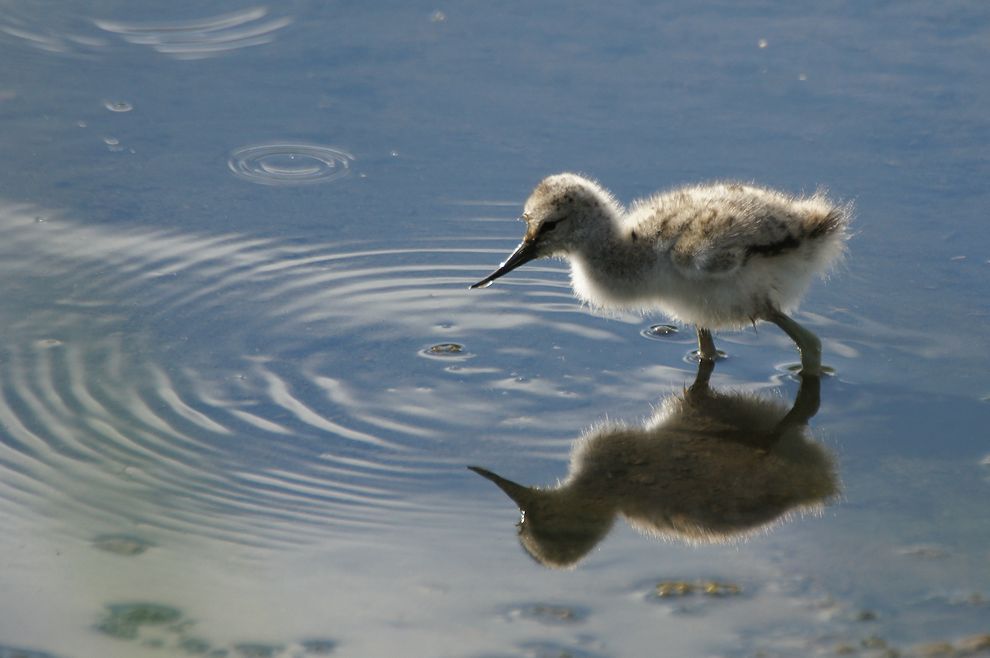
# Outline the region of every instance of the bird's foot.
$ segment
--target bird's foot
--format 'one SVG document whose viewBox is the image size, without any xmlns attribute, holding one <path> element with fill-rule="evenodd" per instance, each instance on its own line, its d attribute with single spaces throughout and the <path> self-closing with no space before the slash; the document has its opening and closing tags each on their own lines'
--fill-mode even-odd
<svg viewBox="0 0 990 658">
<path fill-rule="evenodd" d="M 719 359 L 720 355 L 717 350 L 710 330 L 699 327 L 697 328 L 698 344 L 698 356 L 701 361 L 714 361 Z"/>
</svg>

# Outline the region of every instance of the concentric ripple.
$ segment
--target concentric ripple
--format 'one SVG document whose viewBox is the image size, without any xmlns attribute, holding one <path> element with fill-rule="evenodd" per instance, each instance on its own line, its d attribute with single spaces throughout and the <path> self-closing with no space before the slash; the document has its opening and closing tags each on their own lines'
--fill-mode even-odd
<svg viewBox="0 0 990 658">
<path fill-rule="evenodd" d="M 49 53 L 73 57 L 92 57 L 117 50 L 130 44 L 146 47 L 174 59 L 195 60 L 219 56 L 238 50 L 270 43 L 295 20 L 287 12 L 292 6 L 281 3 L 279 15 L 274 16 L 267 6 L 248 6 L 238 10 L 212 14 L 201 4 L 169 5 L 169 15 L 191 15 L 189 19 L 171 20 L 127 20 L 126 15 L 134 16 L 134 4 L 86 6 L 84 13 L 70 3 L 53 0 L 0 0 L 0 40 Z M 121 18 L 92 16 L 91 12 L 99 11 L 124 16 Z"/>
<path fill-rule="evenodd" d="M 561 282 L 534 266 L 543 283 L 531 287 L 525 309 L 514 296 L 469 293 L 465 285 L 505 249 L 452 244 L 403 247 L 282 241 L 240 234 L 196 234 L 139 227 L 86 225 L 37 208 L 0 204 L 0 273 L 5 282 L 0 327 L 0 517 L 19 522 L 60 521 L 94 546 L 110 536 L 155 546 L 168 546 L 170 533 L 201 535 L 244 544 L 291 545 L 326 534 L 360 532 L 407 523 L 423 526 L 449 513 L 432 492 L 459 480 L 481 433 L 516 444 L 520 457 L 564 453 L 575 429 L 572 410 L 600 381 L 533 374 L 532 341 L 518 342 L 517 332 L 596 343 L 619 340 L 612 332 L 574 319 L 588 317 Z M 539 441 L 535 437 L 525 418 L 540 418 Z"/>
<path fill-rule="evenodd" d="M 292 18 L 287 16 L 270 17 L 268 9 L 262 5 L 233 12 L 189 20 L 150 22 L 129 22 L 109 20 L 95 20 L 95 25 L 105 31 L 119 36 L 129 43 L 147 46 L 160 53 L 179 59 L 201 59 L 216 56 L 238 49 L 266 44 L 274 40 L 277 32 L 292 23 Z"/>
<path fill-rule="evenodd" d="M 350 171 L 350 163 L 354 160 L 354 156 L 347 152 L 333 147 L 307 144 L 288 144 L 275 143 L 243 147 L 232 152 L 228 161 L 228 167 L 236 176 L 252 182 L 267 185 L 299 185 L 329 182 L 347 176 Z"/>
<path fill-rule="evenodd" d="M 46 53 L 71 57 L 91 57 L 106 50 L 110 44 L 105 35 L 100 33 L 87 18 L 71 11 L 66 11 L 65 3 L 58 0 L 0 0 L 0 41 Z"/>
</svg>

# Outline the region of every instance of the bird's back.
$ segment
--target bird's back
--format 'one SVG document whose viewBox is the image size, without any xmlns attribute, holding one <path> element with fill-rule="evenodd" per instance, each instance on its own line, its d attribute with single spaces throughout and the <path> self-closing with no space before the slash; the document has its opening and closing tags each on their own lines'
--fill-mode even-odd
<svg viewBox="0 0 990 658">
<path fill-rule="evenodd" d="M 850 215 L 850 207 L 832 202 L 821 190 L 810 197 L 796 197 L 765 188 L 733 183 L 716 183 L 685 187 L 635 202 L 628 215 L 630 231 L 653 242 L 659 250 L 667 252 L 672 263 L 689 275 L 693 273 L 709 276 L 732 273 L 753 258 L 772 258 L 797 251 L 820 251 L 821 258 L 816 258 L 815 269 L 827 267 L 841 252 Z"/>
</svg>

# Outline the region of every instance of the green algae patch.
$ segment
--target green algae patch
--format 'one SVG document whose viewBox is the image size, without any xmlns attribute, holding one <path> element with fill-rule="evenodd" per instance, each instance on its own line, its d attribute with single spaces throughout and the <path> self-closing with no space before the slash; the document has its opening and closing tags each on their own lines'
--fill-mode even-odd
<svg viewBox="0 0 990 658">
<path fill-rule="evenodd" d="M 655 589 L 656 596 L 660 598 L 673 598 L 697 594 L 714 597 L 724 597 L 737 595 L 742 593 L 742 589 L 738 584 L 709 580 L 693 582 L 689 581 L 677 581 L 671 580 L 658 583 Z"/>
<path fill-rule="evenodd" d="M 112 637 L 120 639 L 136 639 L 142 626 L 161 626 L 179 621 L 182 616 L 180 611 L 173 607 L 161 604 L 149 603 L 124 603 L 107 605 L 107 614 L 95 625 L 97 630 Z"/>
<path fill-rule="evenodd" d="M 98 549 L 106 552 L 126 557 L 139 555 L 147 551 L 152 545 L 140 537 L 128 535 L 102 535 L 97 537 L 93 541 L 93 546 Z"/>
<path fill-rule="evenodd" d="M 256 643 L 241 643 L 234 646 L 238 655 L 247 658 L 274 658 L 284 650 L 284 647 L 277 645 L 272 645 Z"/>
</svg>

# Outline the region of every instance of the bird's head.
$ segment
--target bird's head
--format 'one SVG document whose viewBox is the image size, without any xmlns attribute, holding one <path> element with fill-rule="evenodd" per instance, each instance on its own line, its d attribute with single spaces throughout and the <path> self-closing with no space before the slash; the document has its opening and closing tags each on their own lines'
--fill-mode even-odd
<svg viewBox="0 0 990 658">
<path fill-rule="evenodd" d="M 526 222 L 526 232 L 522 241 L 504 262 L 492 273 L 470 288 L 487 287 L 496 279 L 532 260 L 545 257 L 564 257 L 585 245 L 593 245 L 604 228 L 612 225 L 616 216 L 621 213 L 621 208 L 609 192 L 593 181 L 575 174 L 565 173 L 544 178 L 536 187 L 526 202 L 521 219 Z"/>
<path fill-rule="evenodd" d="M 543 489 L 520 485 L 481 467 L 469 466 L 468 468 L 494 483 L 517 504 L 522 514 L 517 527 L 520 544 L 529 555 L 542 565 L 554 568 L 567 568 L 573 566 L 604 538 L 612 526 L 616 512 L 614 504 L 607 496 L 596 496 L 588 497 L 564 483 L 553 489 Z"/>
</svg>

